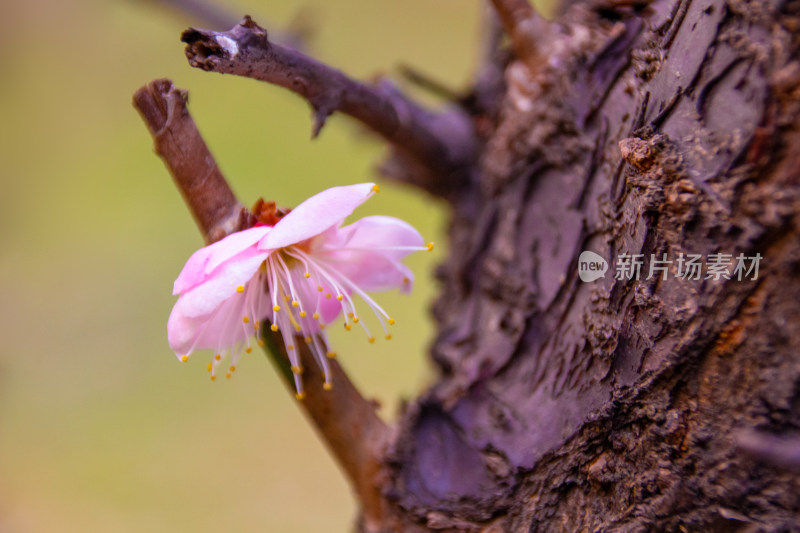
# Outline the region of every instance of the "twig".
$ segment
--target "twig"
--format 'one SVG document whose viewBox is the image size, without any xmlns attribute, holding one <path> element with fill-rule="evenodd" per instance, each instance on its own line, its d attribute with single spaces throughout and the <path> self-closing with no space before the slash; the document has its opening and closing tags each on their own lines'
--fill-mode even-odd
<svg viewBox="0 0 800 533">
<path fill-rule="evenodd" d="M 188 93 L 175 88 L 170 80 L 158 79 L 142 87 L 134 94 L 133 103 L 141 115 L 154 139 L 155 151 L 163 160 L 185 200 L 207 243 L 214 242 L 246 226 L 250 213 L 237 201 L 198 130 L 186 107 Z"/>
<path fill-rule="evenodd" d="M 347 114 L 363 123 L 388 141 L 404 154 L 412 157 L 432 171 L 425 177 L 409 177 L 413 183 L 436 194 L 448 196 L 453 188 L 471 168 L 477 156 L 476 140 L 470 119 L 463 112 L 432 113 L 423 109 L 403 96 L 387 83 L 369 86 L 349 78 L 341 72 L 292 49 L 270 42 L 266 31 L 247 16 L 230 31 L 220 32 L 190 28 L 183 33 L 181 40 L 187 44 L 186 53 L 190 65 L 204 70 L 238 75 L 263 81 L 289 89 L 306 99 L 314 110 L 313 137 L 318 134 L 328 116 L 337 111 Z"/>
<path fill-rule="evenodd" d="M 506 32 L 510 37 L 516 57 L 522 60 L 531 67 L 535 67 L 542 62 L 541 45 L 550 39 L 550 24 L 544 20 L 527 0 L 490 0 Z"/>
<path fill-rule="evenodd" d="M 154 139 L 156 151 L 166 164 L 207 241 L 212 242 L 251 224 L 250 213 L 237 201 L 215 162 L 186 108 L 187 93 L 175 88 L 170 80 L 160 79 L 140 88 L 134 95 L 134 105 L 140 112 Z M 389 510 L 381 492 L 382 462 L 389 439 L 389 429 L 375 413 L 374 405 L 361 396 L 336 360 L 329 361 L 333 389 L 323 390 L 324 375 L 305 346 L 299 353 L 305 371 L 303 376 L 305 397 L 300 404 L 350 479 L 363 506 L 364 519 L 367 523 L 380 524 Z M 279 333 L 272 332 L 266 319 L 262 336 L 267 342 L 267 352 L 287 380 L 293 396 L 294 386 L 291 371 L 285 372 L 289 360 Z M 298 340 L 297 347 L 306 345 Z"/>
<path fill-rule="evenodd" d="M 301 349 L 298 354 L 301 360 L 304 397 L 300 404 L 351 481 L 361 503 L 365 521 L 380 525 L 388 511 L 386 502 L 381 493 L 382 460 L 389 442 L 390 431 L 386 424 L 376 415 L 374 404 L 364 399 L 335 359 L 328 359 L 332 389 L 324 390 L 324 375 L 305 344 L 299 337 L 294 344 Z M 279 333 L 272 333 L 268 321 L 264 321 L 262 333 L 267 342 L 265 351 L 277 368 L 291 394 L 295 394 L 295 386 L 292 372 L 288 367 L 289 360 Z"/>
</svg>

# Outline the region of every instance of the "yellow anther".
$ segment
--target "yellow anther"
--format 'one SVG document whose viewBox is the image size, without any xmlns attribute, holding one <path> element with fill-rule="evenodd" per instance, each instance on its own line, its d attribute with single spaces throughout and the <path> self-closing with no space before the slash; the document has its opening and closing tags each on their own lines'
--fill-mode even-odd
<svg viewBox="0 0 800 533">
<path fill-rule="evenodd" d="M 318 286 L 318 292 L 323 292 L 323 290 L 324 290 L 322 286 Z"/>
<path fill-rule="evenodd" d="M 207 365 L 207 371 L 210 372 L 211 372 L 213 368 L 213 364 L 209 362 Z"/>
<path fill-rule="evenodd" d="M 226 378 L 229 379 L 230 379 L 232 375 L 231 372 L 227 372 L 226 374 Z"/>
<path fill-rule="evenodd" d="M 352 326 L 349 324 L 345 323 L 344 326 L 345 330 L 350 331 Z"/>
<path fill-rule="evenodd" d="M 277 332 L 279 328 L 277 324 L 272 324 L 270 328 L 272 332 Z"/>
<path fill-rule="evenodd" d="M 312 275 L 308 272 L 305 272 L 304 275 L 306 279 L 310 278 L 311 276 Z"/>
<path fill-rule="evenodd" d="M 289 300 L 290 302 L 290 296 L 288 295 L 284 295 L 284 300 L 288 302 Z"/>
<path fill-rule="evenodd" d="M 389 325 L 393 325 L 395 324 L 395 320 L 391 317 L 387 319 L 387 321 Z"/>
<path fill-rule="evenodd" d="M 328 293 L 324 296 L 328 299 L 331 299 L 332 298 L 332 294 L 330 293 Z"/>
<path fill-rule="evenodd" d="M 309 344 L 313 341 L 312 340 L 311 336 L 306 336 L 304 339 L 304 341 L 308 344 Z"/>
<path fill-rule="evenodd" d="M 406 284 L 410 282 L 410 279 L 408 277 L 404 277 L 403 279 L 403 283 L 407 283 Z"/>
<path fill-rule="evenodd" d="M 293 301 L 292 302 L 292 306 L 295 307 L 299 307 L 299 302 L 295 300 Z"/>
<path fill-rule="evenodd" d="M 305 396 L 305 393 L 303 392 L 300 392 L 296 393 L 296 399 L 300 401 L 304 400 Z"/>
<path fill-rule="evenodd" d="M 343 296 L 342 294 L 338 294 L 336 297 L 336 298 L 338 301 L 342 301 L 343 300 Z"/>
<path fill-rule="evenodd" d="M 291 351 L 294 350 L 294 346 L 292 345 L 288 345 L 287 348 L 287 350 Z"/>
<path fill-rule="evenodd" d="M 274 305 L 273 307 L 273 311 L 275 312 L 279 312 L 280 310 L 280 306 L 278 305 Z"/>
<path fill-rule="evenodd" d="M 308 314 L 304 311 L 300 311 L 299 316 L 302 318 L 306 317 L 307 315 Z"/>
<path fill-rule="evenodd" d="M 242 287 L 241 285 L 237 287 L 236 290 L 239 293 L 243 293 L 245 289 L 243 285 Z"/>
<path fill-rule="evenodd" d="M 295 374 L 301 375 L 303 373 L 304 369 L 300 366 L 293 366 L 295 365 L 291 366 L 291 371 Z"/>
<path fill-rule="evenodd" d="M 244 318 L 243 316 L 243 323 L 249 323 L 250 320 L 249 317 L 245 316 Z"/>
<path fill-rule="evenodd" d="M 211 375 L 210 377 L 211 381 L 215 381 L 216 380 L 216 376 L 215 375 Z"/>
<path fill-rule="evenodd" d="M 299 332 L 301 331 L 301 326 L 299 325 L 295 325 L 295 329 L 298 333 Z"/>
<path fill-rule="evenodd" d="M 326 391 L 330 391 L 332 388 L 332 384 L 329 382 L 325 382 L 323 385 L 323 389 Z"/>
<path fill-rule="evenodd" d="M 229 368 L 230 373 L 235 372 L 236 368 L 236 366 L 235 365 L 231 365 Z"/>
<path fill-rule="evenodd" d="M 320 315 L 318 314 L 320 313 L 316 312 L 312 315 L 312 317 L 314 320 L 318 320 Z"/>
<path fill-rule="evenodd" d="M 378 185 L 376 183 L 374 186 L 373 184 L 372 190 L 376 193 L 380 192 L 380 189 Z"/>
<path fill-rule="evenodd" d="M 189 356 L 187 355 L 182 355 L 180 358 L 181 362 L 187 362 L 189 358 Z"/>
<path fill-rule="evenodd" d="M 351 318 L 353 318 L 355 316 L 354 313 L 350 312 L 346 314 Z"/>
<path fill-rule="evenodd" d="M 326 325 L 321 323 L 319 325 L 320 330 L 324 330 L 326 327 Z"/>
<path fill-rule="evenodd" d="M 355 316 L 354 318 L 353 316 L 353 321 L 354 323 L 358 323 L 359 321 L 359 317 Z"/>
<path fill-rule="evenodd" d="M 427 245 L 427 249 L 428 251 L 432 251 L 434 248 L 434 242 L 429 242 Z"/>
<path fill-rule="evenodd" d="M 258 339 L 257 342 L 258 346 L 263 347 L 265 346 L 265 341 L 262 339 Z"/>
<path fill-rule="evenodd" d="M 390 334 L 386 334 L 386 337 L 385 335 L 386 340 L 390 340 L 392 339 L 392 335 Z"/>
<path fill-rule="evenodd" d="M 215 360 L 219 361 L 221 358 L 221 354 L 215 354 L 214 357 Z"/>
<path fill-rule="evenodd" d="M 336 357 L 337 355 L 337 353 L 333 351 L 328 351 L 326 355 L 327 357 L 332 359 Z"/>
<path fill-rule="evenodd" d="M 375 338 L 373 337 L 369 337 L 368 339 L 369 343 L 374 344 L 375 340 Z"/>
<path fill-rule="evenodd" d="M 246 354 L 247 352 L 248 354 L 252 352 L 252 348 L 248 346 L 245 350 Z"/>
</svg>

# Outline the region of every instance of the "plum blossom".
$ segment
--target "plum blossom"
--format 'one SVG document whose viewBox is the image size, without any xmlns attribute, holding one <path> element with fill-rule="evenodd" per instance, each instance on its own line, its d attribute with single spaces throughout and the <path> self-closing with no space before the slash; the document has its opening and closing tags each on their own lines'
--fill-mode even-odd
<svg viewBox="0 0 800 533">
<path fill-rule="evenodd" d="M 374 183 L 329 188 L 310 198 L 280 218 L 271 213 L 253 227 L 233 234 L 194 253 L 189 259 L 174 284 L 173 294 L 180 295 L 168 320 L 168 340 L 179 359 L 185 362 L 196 349 L 211 349 L 214 354 L 208 368 L 212 380 L 216 379 L 218 367 L 227 361 L 226 377 L 232 376 L 241 355 L 252 351 L 251 340 L 262 346 L 261 322 L 270 320 L 272 331 L 280 331 L 292 366 L 298 398 L 303 398 L 302 373 L 296 344 L 302 340 L 308 347 L 325 375 L 324 389 L 331 389 L 328 358 L 334 357 L 323 330 L 342 313 L 345 329 L 361 327 L 370 343 L 376 342 L 373 333 L 361 318 L 360 310 L 364 305 L 374 314 L 386 339 L 392 338 L 388 328 L 395 321 L 366 292 L 397 288 L 405 292 L 410 291 L 413 275 L 400 260 L 413 251 L 432 249 L 433 243 L 425 244 L 419 233 L 404 221 L 388 216 L 369 216 L 340 228 L 345 218 L 379 189 Z"/>
</svg>

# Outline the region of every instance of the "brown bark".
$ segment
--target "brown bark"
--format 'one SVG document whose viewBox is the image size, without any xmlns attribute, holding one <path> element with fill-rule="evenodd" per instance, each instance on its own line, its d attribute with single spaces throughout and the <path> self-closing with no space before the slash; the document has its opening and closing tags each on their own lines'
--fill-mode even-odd
<svg viewBox="0 0 800 533">
<path fill-rule="evenodd" d="M 393 165 L 426 172 L 417 185 L 437 193 L 458 185 L 459 195 L 443 194 L 451 201 L 450 256 L 438 271 L 444 289 L 434 311 L 440 329 L 431 356 L 441 374 L 437 383 L 404 409 L 399 426 L 364 471 L 376 490 L 365 496 L 354 481 L 365 508 L 363 531 L 800 531 L 800 485 L 797 450 L 800 423 L 800 238 L 800 3 L 796 0 L 607 0 L 573 6 L 551 24 L 513 2 L 495 1 L 503 25 L 511 33 L 528 28 L 511 42 L 516 56 L 486 54 L 504 62 L 483 68 L 473 91 L 461 100 L 479 140 L 472 158 L 447 159 L 443 168 L 425 151 L 447 137 L 447 130 L 418 121 L 419 138 L 399 140 L 381 130 L 392 123 L 392 99 L 375 92 L 378 115 L 349 114 L 367 123 L 408 156 Z M 190 60 L 199 66 L 235 73 L 245 58 L 275 83 L 276 49 L 263 38 L 250 50 L 262 57 L 233 55 L 216 39 L 221 33 L 191 30 L 185 34 Z M 677 276 L 679 254 L 719 254 L 762 256 L 757 279 L 705 279 L 684 279 Z M 577 275 L 578 255 L 592 249 L 611 263 L 606 277 L 584 284 Z M 615 279 L 615 259 L 622 254 L 643 254 L 641 279 Z M 338 94 L 335 106 L 316 104 L 307 87 L 326 88 L 326 80 L 350 84 L 331 72 L 297 91 L 325 114 L 334 109 L 349 112 Z M 666 276 L 646 274 L 664 255 L 672 261 Z M 224 35 L 236 41 L 248 21 Z M 306 72 L 321 72 L 314 64 L 303 63 Z"/>
</svg>

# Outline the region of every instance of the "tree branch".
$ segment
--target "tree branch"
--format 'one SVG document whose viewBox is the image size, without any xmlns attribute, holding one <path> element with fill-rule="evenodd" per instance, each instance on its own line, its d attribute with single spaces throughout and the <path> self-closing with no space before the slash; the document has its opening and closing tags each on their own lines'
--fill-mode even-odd
<svg viewBox="0 0 800 533">
<path fill-rule="evenodd" d="M 469 118 L 463 113 L 455 111 L 436 114 L 423 109 L 403 96 L 387 82 L 369 86 L 349 78 L 341 72 L 289 48 L 270 42 L 266 31 L 246 16 L 240 24 L 225 33 L 191 28 L 182 33 L 182 41 L 187 43 L 186 52 L 190 65 L 204 70 L 238 75 L 263 81 L 289 89 L 306 99 L 314 110 L 313 137 L 318 134 L 328 116 L 337 111 L 350 115 L 380 135 L 405 156 L 413 158 L 431 172 L 407 177 L 414 184 L 439 195 L 450 196 L 453 188 L 469 174 L 478 153 L 473 127 Z"/>
<path fill-rule="evenodd" d="M 156 151 L 165 162 L 207 242 L 215 242 L 232 232 L 251 226 L 253 216 L 236 199 L 209 151 L 186 107 L 187 93 L 174 87 L 170 80 L 160 78 L 141 88 L 135 93 L 133 101 L 154 137 Z M 324 375 L 303 341 L 295 345 L 302 347 L 299 353 L 304 371 L 304 399 L 300 404 L 350 479 L 359 497 L 367 523 L 381 524 L 387 515 L 387 504 L 381 493 L 382 462 L 389 439 L 389 429 L 376 414 L 374 404 L 361 396 L 336 360 L 329 360 L 332 388 L 324 390 Z M 272 332 L 266 319 L 262 334 L 267 343 L 266 349 L 294 395 L 294 384 L 280 332 Z"/>
<path fill-rule="evenodd" d="M 381 492 L 382 484 L 383 461 L 390 438 L 390 428 L 375 414 L 375 404 L 365 399 L 354 386 L 345 372 L 335 359 L 328 359 L 332 387 L 328 391 L 324 389 L 325 376 L 300 336 L 293 345 L 299 348 L 298 354 L 301 360 L 304 397 L 300 404 L 324 441 L 350 480 L 358 497 L 367 524 L 383 524 L 389 511 Z M 280 333 L 272 333 L 268 320 L 263 322 L 262 333 L 267 342 L 265 349 L 268 356 L 278 369 L 290 393 L 295 394 L 294 378 Z"/>
<path fill-rule="evenodd" d="M 504 28 L 510 37 L 516 57 L 523 61 L 531 67 L 534 67 L 542 62 L 542 53 L 540 49 L 549 39 L 550 24 L 542 18 L 528 0 L 490 0 Z"/>
<path fill-rule="evenodd" d="M 169 79 L 158 79 L 142 87 L 134 94 L 133 105 L 140 113 L 154 139 L 155 151 L 164 161 L 207 243 L 211 243 L 247 226 L 249 212 L 236 199 L 211 154 L 186 107 L 188 93 L 175 88 Z"/>
</svg>

